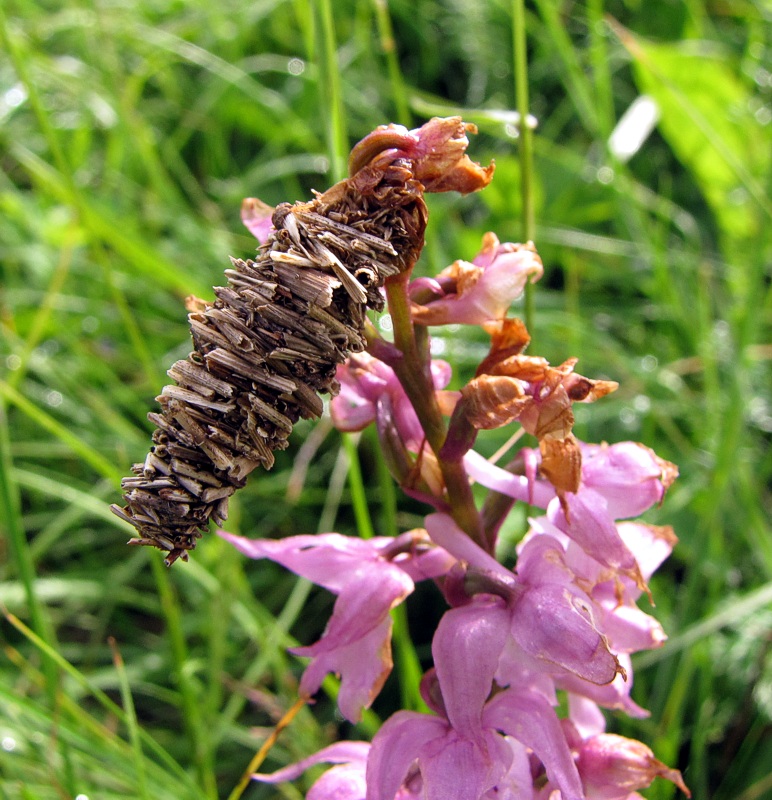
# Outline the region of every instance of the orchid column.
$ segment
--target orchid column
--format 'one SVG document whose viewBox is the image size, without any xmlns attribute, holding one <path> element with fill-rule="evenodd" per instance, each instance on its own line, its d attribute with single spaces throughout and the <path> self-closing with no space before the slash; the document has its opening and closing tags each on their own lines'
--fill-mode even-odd
<svg viewBox="0 0 772 800">
<path fill-rule="evenodd" d="M 679 773 L 661 764 L 644 744 L 606 733 L 603 708 L 643 717 L 647 713 L 630 699 L 632 652 L 661 645 L 665 637 L 660 625 L 636 606 L 650 577 L 676 543 L 672 530 L 632 521 L 662 498 L 678 471 L 644 446 L 630 442 L 590 445 L 573 436 L 573 402 L 592 402 L 615 390 L 616 383 L 585 378 L 574 372 L 575 358 L 553 367 L 543 358 L 525 354 L 530 338 L 522 321 L 507 316 L 510 305 L 543 270 L 534 245 L 503 244 L 490 232 L 473 262 L 457 261 L 434 278 L 410 281 L 409 269 L 387 278 L 385 288 L 395 341 L 387 342 L 366 325 L 367 350 L 351 356 L 336 374 L 342 388 L 330 407 L 337 428 L 351 432 L 375 424 L 385 461 L 404 492 L 430 508 L 422 529 L 363 541 L 333 533 L 274 541 L 252 540 L 220 532 L 248 556 L 274 560 L 337 594 L 333 615 L 321 640 L 294 653 L 311 658 L 301 681 L 301 694 L 310 699 L 329 672 L 340 676 L 339 709 L 353 723 L 373 701 L 391 669 L 391 609 L 408 597 L 418 580 L 433 580 L 449 606 L 432 640 L 433 667 L 423 676 L 421 692 L 432 714 L 400 711 L 386 721 L 372 742 L 342 742 L 275 774 L 254 776 L 267 783 L 292 779 L 314 762 L 336 763 L 308 792 L 310 800 L 424 798 L 432 800 L 630 798 L 661 775 L 688 793 Z M 377 129 L 352 150 L 351 171 L 408 169 L 428 191 L 481 189 L 493 176 L 465 156 L 467 126 L 452 118 L 432 121 L 414 132 L 394 125 Z M 481 326 L 490 337 L 490 351 L 461 391 L 448 391 L 452 366 L 430 358 L 429 328 L 449 324 Z M 478 430 L 514 426 L 531 437 L 503 469 L 473 451 Z M 529 504 L 534 514 L 512 570 L 496 559 L 497 533 L 517 502 Z M 489 490 L 488 500 L 478 509 L 470 486 L 473 481 Z M 250 212 L 247 224 L 259 235 L 265 235 L 264 219 Z"/>
</svg>

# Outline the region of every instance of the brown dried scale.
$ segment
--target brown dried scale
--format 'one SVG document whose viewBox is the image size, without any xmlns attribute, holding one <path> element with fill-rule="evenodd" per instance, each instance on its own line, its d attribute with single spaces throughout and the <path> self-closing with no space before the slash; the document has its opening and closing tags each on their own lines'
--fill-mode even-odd
<svg viewBox="0 0 772 800">
<path fill-rule="evenodd" d="M 153 444 L 144 462 L 132 466 L 133 475 L 122 480 L 126 507 L 112 506 L 112 511 L 135 527 L 139 534 L 129 544 L 154 546 L 167 552 L 166 564 L 187 556 L 211 521 L 220 524 L 227 518 L 227 501 L 256 467 L 271 468 L 274 450 L 283 449 L 297 419 L 319 417 L 323 408 L 319 393 L 337 393 L 336 369 L 350 353 L 364 349 L 363 329 L 367 310 L 383 308 L 381 288 L 388 278 L 411 269 L 422 251 L 427 214 L 423 191 L 471 191 L 488 183 L 493 167 L 481 168 L 465 156 L 467 126 L 458 118 L 435 119 L 413 132 L 398 126 L 381 126 L 352 150 L 351 176 L 309 202 L 279 205 L 272 214 L 272 227 L 254 260 L 232 259 L 225 286 L 215 288 L 216 300 L 210 304 L 192 298 L 188 305 L 194 351 L 167 371 L 174 383 L 165 387 L 157 399 L 161 410 L 147 415 L 154 425 Z"/>
</svg>

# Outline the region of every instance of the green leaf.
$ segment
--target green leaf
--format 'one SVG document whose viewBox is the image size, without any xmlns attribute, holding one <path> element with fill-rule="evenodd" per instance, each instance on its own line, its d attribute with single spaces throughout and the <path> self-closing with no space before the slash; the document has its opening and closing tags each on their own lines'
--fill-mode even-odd
<svg viewBox="0 0 772 800">
<path fill-rule="evenodd" d="M 763 188 L 763 178 L 770 165 L 769 134 L 753 114 L 753 97 L 746 85 L 733 70 L 719 49 L 673 44 L 656 45 L 635 39 L 626 33 L 621 37 L 634 59 L 634 75 L 640 91 L 654 97 L 661 110 L 659 128 L 676 156 L 691 173 L 713 211 L 722 233 L 725 254 L 729 257 L 734 246 L 741 240 L 750 240 L 760 233 L 764 224 L 763 216 L 772 217 L 772 206 Z"/>
</svg>

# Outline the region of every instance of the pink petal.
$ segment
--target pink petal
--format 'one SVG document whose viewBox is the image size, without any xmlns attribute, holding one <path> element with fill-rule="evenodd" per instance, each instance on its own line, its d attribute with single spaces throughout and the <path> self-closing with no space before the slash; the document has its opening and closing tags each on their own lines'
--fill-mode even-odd
<svg viewBox="0 0 772 800">
<path fill-rule="evenodd" d="M 667 638 L 661 625 L 655 618 L 645 613 L 635 606 L 609 602 L 601 604 L 600 624 L 604 633 L 613 644 L 616 652 L 634 653 L 643 650 L 654 649 L 663 645 Z"/>
<path fill-rule="evenodd" d="M 424 523 L 427 531 L 432 540 L 456 558 L 480 569 L 489 572 L 509 585 L 513 583 L 513 574 L 470 539 L 468 535 L 461 530 L 449 515 L 442 513 L 434 513 L 425 518 Z"/>
<path fill-rule="evenodd" d="M 380 427 L 389 423 L 396 427 L 397 433 L 406 446 L 417 452 L 425 437 L 414 410 L 393 370 L 385 363 L 365 352 L 353 355 L 337 369 L 336 376 L 341 385 L 341 392 L 332 399 L 330 406 L 333 422 L 338 429 L 345 431 L 359 431 L 377 419 Z M 435 390 L 443 389 L 451 379 L 452 369 L 448 363 L 440 360 L 432 360 L 431 373 Z"/>
<path fill-rule="evenodd" d="M 333 422 L 341 431 L 360 431 L 375 419 L 375 404 L 390 383 L 396 380 L 392 369 L 381 361 L 364 352 L 353 356 L 336 369 L 336 377 L 341 385 L 340 393 L 332 399 L 330 407 Z"/>
<path fill-rule="evenodd" d="M 241 215 L 242 221 L 247 228 L 258 240 L 261 244 L 265 243 L 272 229 L 272 216 L 275 209 L 256 198 L 247 198 L 242 202 Z"/>
<path fill-rule="evenodd" d="M 411 298 L 415 295 L 428 290 L 440 296 L 444 295 L 444 290 L 439 282 L 436 278 L 425 276 L 421 276 L 410 281 L 409 288 L 409 294 Z"/>
<path fill-rule="evenodd" d="M 622 653 L 617 655 L 621 666 L 626 672 L 627 680 L 619 673 L 610 684 L 599 686 L 588 682 L 570 673 L 566 673 L 554 676 L 556 687 L 570 692 L 572 697 L 580 696 L 590 702 L 612 710 L 622 711 L 632 717 L 639 718 L 645 718 L 649 716 L 649 712 L 636 704 L 630 697 L 633 680 L 632 664 L 629 655 Z"/>
<path fill-rule="evenodd" d="M 333 424 L 338 430 L 346 432 L 357 432 L 363 430 L 376 419 L 376 410 L 375 403 L 361 394 L 347 382 L 341 381 L 341 391 L 330 401 L 330 411 Z M 336 375 L 340 382 L 340 367 Z"/>
<path fill-rule="evenodd" d="M 452 366 L 447 362 L 440 359 L 432 359 L 430 367 L 434 388 L 438 390 L 443 389 L 448 385 L 452 377 Z"/>
<path fill-rule="evenodd" d="M 609 683 L 619 670 L 617 660 L 609 651 L 607 638 L 598 630 L 597 620 L 603 616 L 604 609 L 596 605 L 590 597 L 576 587 L 574 574 L 566 563 L 563 546 L 557 538 L 545 533 L 530 536 L 520 549 L 517 570 L 520 594 L 513 607 L 513 635 L 517 643 L 531 656 L 560 666 L 588 681 L 599 684 Z"/>
<path fill-rule="evenodd" d="M 524 745 L 512 737 L 505 736 L 504 741 L 511 751 L 511 762 L 506 774 L 502 776 L 495 788 L 484 796 L 488 800 L 533 800 L 533 781 L 529 753 Z"/>
<path fill-rule="evenodd" d="M 417 758 L 421 747 L 432 740 L 445 738 L 449 730 L 447 722 L 437 717 L 408 711 L 399 711 L 385 722 L 373 740 L 367 764 L 367 800 L 393 800 L 406 777 L 410 767 Z"/>
<path fill-rule="evenodd" d="M 339 646 L 358 639 L 387 616 L 389 611 L 401 603 L 414 589 L 414 582 L 400 567 L 387 561 L 381 560 L 360 563 L 351 567 L 335 603 L 333 613 L 324 636 L 331 646 Z"/>
<path fill-rule="evenodd" d="M 550 501 L 556 497 L 554 487 L 546 481 L 531 481 L 525 476 L 514 475 L 489 462 L 475 451 L 468 451 L 464 457 L 464 465 L 470 477 L 485 487 L 522 501 L 540 508 L 547 508 Z"/>
<path fill-rule="evenodd" d="M 483 733 L 473 741 L 453 730 L 443 739 L 433 740 L 422 747 L 419 761 L 426 800 L 469 800 L 479 798 L 499 782 L 511 764 L 512 754 L 501 737 L 491 732 Z"/>
<path fill-rule="evenodd" d="M 551 537 L 559 542 L 568 556 L 568 549 L 572 541 L 564 532 L 551 522 L 547 516 L 532 517 L 528 520 L 530 525 L 529 530 L 521 542 L 517 545 L 517 551 L 519 556 L 529 541 L 533 538 L 544 535 Z M 598 569 L 598 564 L 594 559 L 590 559 L 595 568 Z M 573 562 L 569 562 L 571 567 L 572 571 L 576 572 Z M 577 547 L 586 559 L 590 558 Z"/>
<path fill-rule="evenodd" d="M 560 539 L 554 535 L 544 534 L 525 538 L 518 549 L 517 574 L 520 582 L 529 586 L 536 586 L 544 584 L 556 584 L 571 588 L 575 580 L 574 572 L 566 563 L 564 547 Z"/>
<path fill-rule="evenodd" d="M 251 539 L 219 530 L 218 535 L 235 545 L 244 554 L 254 559 L 268 558 L 338 595 L 356 576 L 363 563 L 380 561 L 380 550 L 392 544 L 393 540 L 388 537 L 377 537 L 367 540 L 332 533 L 287 537 L 280 540 Z M 391 564 L 382 560 L 382 569 L 392 569 Z"/>
<path fill-rule="evenodd" d="M 222 536 L 253 557 L 268 557 L 338 594 L 331 619 L 322 638 L 312 646 L 295 648 L 292 653 L 313 658 L 301 681 L 301 693 L 310 696 L 315 693 L 328 673 L 340 674 L 342 682 L 338 700 L 341 713 L 352 721 L 358 720 L 363 707 L 369 706 L 382 687 L 392 667 L 390 642 L 391 622 L 388 612 L 414 589 L 413 581 L 403 569 L 380 555 L 394 545 L 394 539 L 376 538 L 365 541 L 333 534 L 291 537 L 283 540 L 252 540 L 220 532 Z"/>
<path fill-rule="evenodd" d="M 366 781 L 364 764 L 346 764 L 331 768 L 326 772 L 315 782 L 306 795 L 306 800 L 366 800 Z"/>
<path fill-rule="evenodd" d="M 553 709 L 541 696 L 516 692 L 510 688 L 498 694 L 487 704 L 483 717 L 484 724 L 489 725 L 513 737 L 532 750 L 544 765 L 548 776 L 561 790 L 563 800 L 584 800 L 584 793 L 575 764 L 560 723 Z"/>
<path fill-rule="evenodd" d="M 671 528 L 652 526 L 644 523 L 630 522 L 621 522 L 617 524 L 617 529 L 624 543 L 633 554 L 638 564 L 644 579 L 648 580 L 660 565 L 670 554 L 677 540 Z"/>
<path fill-rule="evenodd" d="M 339 764 L 348 763 L 365 765 L 371 746 L 369 742 L 359 741 L 344 741 L 335 743 L 300 761 L 269 774 L 259 773 L 254 774 L 253 778 L 261 782 L 274 784 L 296 779 L 310 767 L 320 763 L 328 763 Z"/>
<path fill-rule="evenodd" d="M 541 586 L 527 587 L 515 604 L 512 617 L 512 636 L 525 652 L 534 657 L 558 666 L 592 683 L 603 684 L 611 682 L 619 670 L 618 662 L 610 651 L 606 640 L 595 627 L 588 604 L 565 587 L 555 584 L 546 584 Z"/>
<path fill-rule="evenodd" d="M 520 690 L 541 695 L 551 705 L 557 705 L 558 701 L 555 687 L 555 668 L 529 655 L 518 645 L 514 638 L 510 637 L 506 644 L 501 656 L 495 678 L 499 686 L 506 687 L 516 687 Z"/>
<path fill-rule="evenodd" d="M 479 735 L 483 705 L 489 694 L 502 650 L 509 634 L 510 616 L 502 598 L 482 595 L 477 597 L 467 605 L 447 611 L 440 621 L 432 643 L 432 650 L 436 672 L 439 680 L 447 716 L 454 729 L 462 735 L 473 738 Z"/>
<path fill-rule="evenodd" d="M 610 515 L 605 498 L 594 490 L 581 488 L 577 494 L 567 493 L 564 498 L 569 512 L 566 514 L 560 504 L 554 501 L 548 509 L 548 516 L 552 522 L 575 542 L 588 554 L 603 565 L 619 570 L 624 570 L 633 575 L 640 576 L 637 564 L 632 554 L 622 540 Z"/>
<path fill-rule="evenodd" d="M 637 443 L 627 441 L 608 445 L 582 447 L 582 484 L 603 495 L 608 504 L 609 512 L 614 519 L 624 519 L 638 516 L 655 504 L 661 501 L 666 489 L 677 473 L 674 466 L 656 456 L 652 450 Z"/>
<path fill-rule="evenodd" d="M 606 723 L 605 717 L 597 704 L 591 700 L 580 695 L 569 693 L 568 698 L 569 719 L 582 740 L 606 731 Z"/>
<path fill-rule="evenodd" d="M 521 295 L 527 282 L 539 280 L 543 272 L 541 261 L 535 251 L 529 247 L 509 243 L 501 245 L 493 233 L 487 233 L 483 239 L 483 251 L 472 264 L 459 261 L 441 273 L 441 277 L 456 281 L 456 292 L 445 294 L 422 305 L 413 304 L 412 310 L 414 321 L 424 325 L 438 325 L 457 323 L 477 325 L 504 317 L 513 301 Z"/>
<path fill-rule="evenodd" d="M 429 538 L 427 532 L 423 529 L 416 529 L 397 536 L 394 541 L 391 551 L 405 548 L 405 552 L 401 552 L 391 558 L 392 563 L 400 567 L 415 582 L 438 577 L 445 575 L 456 563 L 456 559 L 442 548 L 435 545 Z"/>
<path fill-rule="evenodd" d="M 301 678 L 300 693 L 309 697 L 317 692 L 327 674 L 340 675 L 341 685 L 338 697 L 338 706 L 342 715 L 352 723 L 359 722 L 363 708 L 368 708 L 380 691 L 392 668 L 391 643 L 392 619 L 387 615 L 378 625 L 356 640 L 334 646 L 335 636 L 328 631 L 315 645 L 290 649 L 295 654 L 301 656 L 311 656 L 312 660 Z"/>
</svg>

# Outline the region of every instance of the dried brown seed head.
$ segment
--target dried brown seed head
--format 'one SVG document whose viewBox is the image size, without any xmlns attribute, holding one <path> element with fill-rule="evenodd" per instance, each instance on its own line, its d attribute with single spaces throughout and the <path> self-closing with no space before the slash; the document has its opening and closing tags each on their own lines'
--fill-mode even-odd
<svg viewBox="0 0 772 800">
<path fill-rule="evenodd" d="M 255 260 L 234 259 L 225 286 L 216 288 L 213 304 L 193 298 L 187 303 L 194 350 L 187 359 L 177 362 L 168 372 L 176 383 L 165 387 L 158 399 L 162 410 L 147 415 L 156 428 L 150 453 L 122 483 L 126 507 L 112 506 L 112 510 L 139 532 L 131 544 L 157 547 L 167 552 L 166 564 L 186 556 L 212 521 L 220 525 L 227 517 L 227 500 L 257 467 L 271 468 L 275 451 L 287 447 L 287 438 L 297 420 L 321 415 L 320 393 L 337 394 L 336 368 L 351 353 L 365 348 L 363 330 L 367 308 L 382 309 L 381 287 L 387 278 L 410 270 L 422 252 L 427 215 L 423 191 L 471 191 L 488 183 L 493 170 L 477 167 L 465 156 L 466 128 L 458 118 L 435 121 L 408 135 L 410 153 L 383 150 L 384 134 L 381 128 L 353 149 L 355 174 L 306 203 L 281 204 L 275 210 L 252 198 L 241 208 L 245 223 L 262 242 Z M 406 141 L 391 130 L 392 143 Z"/>
</svg>

